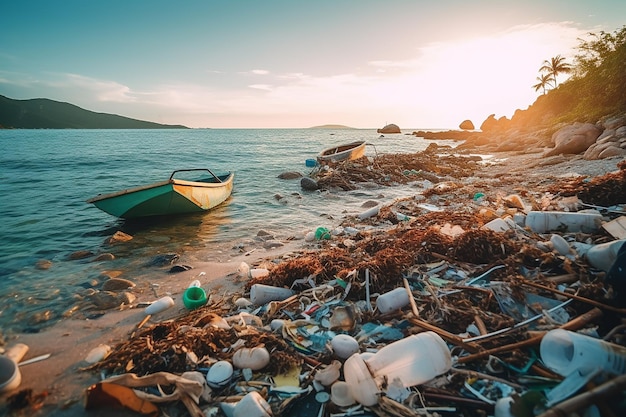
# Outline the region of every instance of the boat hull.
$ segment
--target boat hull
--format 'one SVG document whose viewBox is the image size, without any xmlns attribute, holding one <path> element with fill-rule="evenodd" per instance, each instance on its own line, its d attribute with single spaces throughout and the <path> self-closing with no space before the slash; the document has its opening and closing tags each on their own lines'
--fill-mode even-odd
<svg viewBox="0 0 626 417">
<path fill-rule="evenodd" d="M 222 182 L 198 181 L 190 181 L 175 179 L 104 195 L 100 195 L 87 201 L 103 211 L 119 218 L 130 219 L 154 216 L 165 216 L 195 213 L 207 211 L 219 205 L 231 196 L 233 187 L 234 173 L 228 173 L 228 175 L 221 176 Z"/>
<path fill-rule="evenodd" d="M 364 156 L 366 141 L 357 141 L 350 143 L 341 145 L 325 149 L 318 155 L 317 160 L 321 163 L 338 162 L 358 159 Z"/>
</svg>

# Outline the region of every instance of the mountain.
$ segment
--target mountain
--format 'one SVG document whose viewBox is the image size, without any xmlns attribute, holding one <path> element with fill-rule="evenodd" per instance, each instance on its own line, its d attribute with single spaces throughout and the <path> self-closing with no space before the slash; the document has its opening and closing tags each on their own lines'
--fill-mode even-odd
<svg viewBox="0 0 626 417">
<path fill-rule="evenodd" d="M 168 125 L 134 119 L 112 114 L 92 112 L 71 104 L 43 98 L 23 100 L 16 100 L 0 95 L 0 128 L 41 129 L 186 129 L 187 127 L 180 125 Z"/>
</svg>

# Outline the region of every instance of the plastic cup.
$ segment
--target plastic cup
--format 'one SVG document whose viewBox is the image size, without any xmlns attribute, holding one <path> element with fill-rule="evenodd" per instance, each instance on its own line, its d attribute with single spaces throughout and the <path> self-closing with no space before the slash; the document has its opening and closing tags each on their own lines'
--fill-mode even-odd
<svg viewBox="0 0 626 417">
<path fill-rule="evenodd" d="M 262 305 L 267 303 L 271 301 L 281 301 L 295 294 L 293 290 L 285 288 L 278 287 L 261 284 L 255 284 L 251 286 L 250 293 L 250 299 L 253 304 L 257 305 Z"/>
<path fill-rule="evenodd" d="M 347 382 L 343 381 L 336 381 L 331 387 L 331 401 L 336 405 L 340 407 L 346 407 L 351 405 L 356 402 L 350 391 L 350 387 Z"/>
<path fill-rule="evenodd" d="M 6 392 L 11 391 L 18 388 L 21 383 L 21 374 L 18 366 L 16 362 L 12 359 L 8 357 L 4 356 L 0 356 L 0 392 Z"/>
<path fill-rule="evenodd" d="M 191 286 L 186 289 L 183 295 L 183 304 L 187 309 L 192 310 L 199 308 L 207 303 L 207 297 L 206 293 L 204 289 L 198 286 Z"/>
<path fill-rule="evenodd" d="M 540 356 L 546 366 L 561 375 L 566 377 L 577 371 L 587 373 L 593 370 L 600 369 L 612 374 L 619 375 L 626 373 L 626 347 L 614 344 L 578 333 L 561 329 L 555 329 L 547 333 L 543 338 L 540 345 Z"/>
<path fill-rule="evenodd" d="M 168 309 L 175 304 L 174 300 L 169 296 L 165 296 L 152 303 L 152 304 L 145 308 L 145 315 L 153 315 Z"/>
</svg>

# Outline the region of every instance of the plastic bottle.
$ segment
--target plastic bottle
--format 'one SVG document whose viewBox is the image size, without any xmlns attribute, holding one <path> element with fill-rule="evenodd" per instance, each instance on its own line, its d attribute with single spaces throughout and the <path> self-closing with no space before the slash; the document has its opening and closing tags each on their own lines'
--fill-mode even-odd
<svg viewBox="0 0 626 417">
<path fill-rule="evenodd" d="M 548 332 L 543 338 L 540 345 L 540 353 L 543 363 L 549 368 L 561 375 L 566 377 L 578 370 L 584 374 L 595 369 L 599 369 L 615 375 L 621 375 L 626 373 L 626 347 L 608 342 L 575 332 L 562 329 L 556 329 Z"/>
<path fill-rule="evenodd" d="M 569 212 L 547 211 L 531 211 L 527 213 L 525 225 L 533 231 L 537 233 L 542 233 L 559 230 L 570 232 L 580 232 L 591 233 L 599 230 L 603 219 L 601 214 L 596 212 Z"/>
<path fill-rule="evenodd" d="M 378 400 L 377 393 L 381 391 L 384 382 L 399 379 L 406 388 L 424 383 L 448 371 L 451 366 L 451 354 L 444 340 L 438 335 L 430 330 L 419 334 L 413 335 L 385 346 L 372 356 L 366 359 L 360 354 L 354 354 L 344 363 L 344 372 L 345 380 L 350 386 L 353 397 L 362 405 L 369 406 L 377 404 Z"/>
<path fill-rule="evenodd" d="M 397 288 L 393 290 L 383 294 L 378 297 L 376 301 L 376 306 L 381 314 L 385 314 L 399 309 L 408 305 L 410 301 L 408 294 L 405 288 Z"/>
<path fill-rule="evenodd" d="M 172 307 L 175 303 L 173 299 L 169 296 L 166 296 L 159 299 L 151 304 L 145 308 L 145 315 L 152 315 L 166 310 Z"/>
</svg>

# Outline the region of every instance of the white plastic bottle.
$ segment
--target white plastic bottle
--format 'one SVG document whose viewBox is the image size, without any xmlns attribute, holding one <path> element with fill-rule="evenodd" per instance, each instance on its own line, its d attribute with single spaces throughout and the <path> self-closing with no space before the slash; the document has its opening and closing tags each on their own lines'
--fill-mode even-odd
<svg viewBox="0 0 626 417">
<path fill-rule="evenodd" d="M 381 314 L 385 314 L 399 309 L 408 305 L 410 301 L 408 294 L 405 288 L 400 287 L 395 289 L 381 295 L 376 299 L 376 306 Z"/>
<path fill-rule="evenodd" d="M 378 400 L 378 394 L 383 388 L 384 381 L 400 380 L 406 388 L 424 383 L 448 371 L 451 367 L 451 356 L 450 351 L 445 342 L 440 336 L 430 330 L 419 334 L 410 336 L 385 346 L 372 356 L 367 358 L 358 353 L 351 356 L 344 364 L 344 374 L 345 380 L 350 386 L 353 397 L 362 405 L 369 406 L 377 404 Z"/>
<path fill-rule="evenodd" d="M 603 218 L 601 214 L 596 212 L 569 212 L 547 211 L 531 211 L 527 214 L 525 225 L 533 231 L 537 233 L 544 233 L 550 231 L 563 230 L 569 232 L 582 232 L 591 233 L 600 229 Z"/>
</svg>

